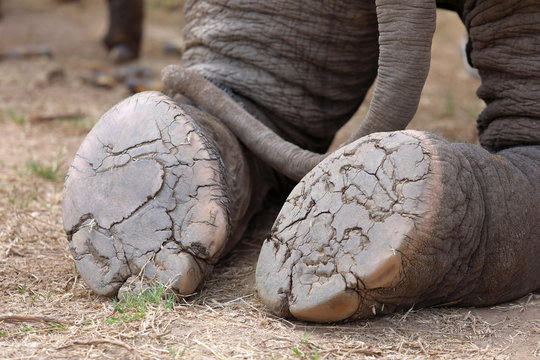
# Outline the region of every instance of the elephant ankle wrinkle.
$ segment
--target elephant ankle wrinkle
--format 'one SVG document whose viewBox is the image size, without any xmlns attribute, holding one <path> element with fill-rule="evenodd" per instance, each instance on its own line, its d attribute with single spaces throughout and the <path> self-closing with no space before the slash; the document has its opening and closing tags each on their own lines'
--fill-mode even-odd
<svg viewBox="0 0 540 360">
<path fill-rule="evenodd" d="M 466 280 L 473 285 L 471 290 L 461 303 L 465 305 L 489 305 L 513 299 L 535 289 L 540 285 L 540 281 L 530 279 L 537 272 L 538 264 L 537 255 L 540 251 L 540 244 L 537 240 L 540 235 L 540 230 L 537 225 L 540 220 L 540 212 L 537 206 L 540 195 L 540 187 L 537 181 L 531 179 L 540 178 L 540 168 L 537 164 L 540 160 L 540 146 L 527 146 L 490 153 L 477 146 L 466 144 L 453 144 L 471 164 L 476 181 L 480 184 L 484 213 L 484 219 L 481 225 L 481 236 L 479 246 L 473 258 L 480 268 L 476 281 L 471 277 Z M 523 212 L 523 206 L 527 209 Z"/>
</svg>

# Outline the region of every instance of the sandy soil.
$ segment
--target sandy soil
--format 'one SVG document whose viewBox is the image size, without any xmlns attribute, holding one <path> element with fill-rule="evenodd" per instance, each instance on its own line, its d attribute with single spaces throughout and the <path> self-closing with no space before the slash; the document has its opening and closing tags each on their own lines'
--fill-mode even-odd
<svg viewBox="0 0 540 360">
<path fill-rule="evenodd" d="M 0 61 L 0 358 L 18 359 L 41 358 L 104 358 L 193 359 L 266 358 L 345 359 L 358 358 L 421 359 L 425 358 L 528 359 L 540 356 L 540 294 L 531 294 L 517 301 L 490 308 L 431 308 L 344 324 L 317 325 L 279 319 L 269 314 L 254 293 L 254 271 L 260 244 L 278 208 L 269 203 L 268 212 L 257 217 L 240 246 L 221 262 L 202 290 L 192 297 L 172 304 L 164 300 L 147 302 L 142 305 L 120 303 L 93 295 L 80 279 L 71 260 L 61 222 L 62 179 L 77 148 L 93 122 L 113 104 L 130 94 L 122 84 L 109 89 L 96 87 L 85 80 L 93 70 L 113 71 L 100 44 L 106 18 L 104 3 L 91 0 L 62 4 L 49 0 L 3 0 L 3 17 L 0 21 L 0 52 L 27 45 L 46 44 L 55 52 L 52 59 L 44 57 Z M 474 119 L 484 105 L 474 96 L 479 83 L 464 72 L 458 49 L 464 33 L 463 27 L 455 14 L 441 12 L 433 52 L 433 65 L 417 117 L 411 127 L 435 132 L 455 141 L 476 142 Z M 167 40 L 181 40 L 182 19 L 177 0 L 148 0 L 148 17 L 143 56 L 139 63 L 157 71 L 165 65 L 177 61 L 174 56 L 162 54 L 161 48 Z M 354 121 L 360 121 L 364 107 Z"/>
</svg>

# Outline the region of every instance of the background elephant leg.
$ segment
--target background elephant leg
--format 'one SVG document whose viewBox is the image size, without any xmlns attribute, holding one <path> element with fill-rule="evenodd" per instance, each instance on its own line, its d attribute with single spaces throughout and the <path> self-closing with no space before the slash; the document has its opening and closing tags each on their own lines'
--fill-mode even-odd
<svg viewBox="0 0 540 360">
<path fill-rule="evenodd" d="M 108 0 L 109 21 L 107 33 L 104 39 L 104 44 L 110 52 L 111 59 L 115 62 L 124 62 L 136 59 L 139 55 L 141 45 L 143 30 L 144 4 L 144 0 Z"/>
</svg>

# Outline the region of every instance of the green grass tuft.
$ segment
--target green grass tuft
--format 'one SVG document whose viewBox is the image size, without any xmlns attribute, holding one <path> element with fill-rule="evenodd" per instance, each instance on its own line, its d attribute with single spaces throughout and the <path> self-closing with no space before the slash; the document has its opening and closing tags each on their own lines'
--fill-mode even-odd
<svg viewBox="0 0 540 360">
<path fill-rule="evenodd" d="M 456 108 L 455 101 L 453 93 L 449 90 L 446 94 L 444 102 L 444 109 L 443 116 L 447 117 L 451 117 L 455 115 L 456 113 Z"/>
<path fill-rule="evenodd" d="M 20 114 L 13 110 L 9 110 L 8 113 L 9 119 L 10 119 L 15 123 L 19 125 L 23 125 L 27 123 L 28 119 L 24 116 Z"/>
<path fill-rule="evenodd" d="M 50 181 L 57 181 L 64 178 L 64 174 L 61 173 L 59 167 L 59 163 L 57 159 L 51 164 L 44 164 L 38 160 L 32 160 L 27 162 L 27 166 L 33 174 L 37 175 L 37 176 Z"/>
<path fill-rule="evenodd" d="M 167 309 L 170 310 L 174 309 L 175 300 L 175 296 L 169 291 L 165 285 L 161 284 L 157 284 L 150 287 L 142 292 L 137 294 L 131 293 L 126 295 L 121 301 L 117 301 L 115 310 L 121 312 L 129 309 L 133 309 L 139 311 L 145 311 L 151 306 L 162 306 Z"/>
<path fill-rule="evenodd" d="M 113 304 L 112 307 L 117 315 L 108 318 L 104 322 L 109 324 L 120 323 L 125 323 L 135 321 L 143 318 L 147 316 L 149 312 L 157 307 L 160 307 L 166 310 L 173 310 L 176 299 L 175 295 L 163 284 L 156 284 L 140 293 L 132 293 L 128 294 L 121 300 L 113 300 Z"/>
<path fill-rule="evenodd" d="M 297 346 L 290 348 L 294 356 L 303 359 L 317 360 L 320 358 L 320 354 L 318 350 L 313 348 L 314 346 L 309 341 L 310 335 L 312 335 L 305 331 L 301 339 L 301 343 Z"/>
<path fill-rule="evenodd" d="M 0 337 L 6 337 L 22 335 L 35 334 L 47 333 L 66 330 L 68 328 L 61 324 L 53 323 L 48 326 L 44 328 L 35 328 L 24 323 L 20 325 L 20 330 L 10 334 L 6 331 L 0 331 Z"/>
</svg>

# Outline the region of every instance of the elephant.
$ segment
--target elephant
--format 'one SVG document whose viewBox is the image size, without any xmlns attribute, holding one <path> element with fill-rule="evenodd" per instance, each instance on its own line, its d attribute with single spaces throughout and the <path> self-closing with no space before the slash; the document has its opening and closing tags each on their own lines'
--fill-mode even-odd
<svg viewBox="0 0 540 360">
<path fill-rule="evenodd" d="M 273 190 L 289 195 L 261 249 L 255 274 L 258 297 L 276 315 L 314 322 L 343 321 L 434 305 L 484 306 L 514 299 L 540 288 L 540 75 L 540 4 L 535 0 L 419 0 L 297 1 L 189 0 L 185 2 L 185 49 L 181 65 L 171 65 L 162 71 L 167 95 L 155 92 L 140 93 L 117 104 L 103 116 L 82 143 L 69 170 L 64 189 L 63 219 L 72 255 L 83 279 L 95 293 L 110 297 L 156 280 L 187 297 L 200 287 L 218 260 L 239 242 L 251 217 L 263 208 L 263 199 Z M 487 103 L 477 122 L 480 145 L 452 143 L 435 134 L 405 128 L 415 114 L 429 66 L 437 6 L 458 12 L 469 33 L 469 58 L 482 77 L 478 95 Z M 336 132 L 355 112 L 373 83 L 375 89 L 365 121 L 337 151 L 325 153 Z"/>
<path fill-rule="evenodd" d="M 108 10 L 108 27 L 107 32 L 103 40 L 104 45 L 110 53 L 111 60 L 116 63 L 122 63 L 136 59 L 139 55 L 141 46 L 143 30 L 144 4 L 144 0 L 107 0 Z"/>
<path fill-rule="evenodd" d="M 144 6 L 143 0 L 107 0 L 108 20 L 107 32 L 103 39 L 103 43 L 109 52 L 113 62 L 118 63 L 127 62 L 136 59 L 139 55 L 141 46 L 143 30 Z M 2 16 L 2 1 L 0 0 L 0 19 Z M 66 2 L 74 0 L 59 0 L 59 2 Z"/>
</svg>

